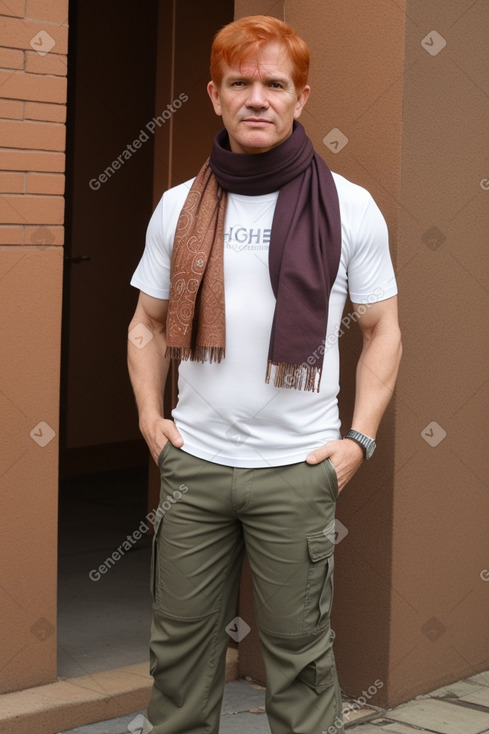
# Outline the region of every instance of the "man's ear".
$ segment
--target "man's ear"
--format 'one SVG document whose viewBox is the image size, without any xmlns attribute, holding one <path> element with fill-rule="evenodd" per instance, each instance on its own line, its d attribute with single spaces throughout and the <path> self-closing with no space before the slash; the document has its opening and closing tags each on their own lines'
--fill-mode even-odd
<svg viewBox="0 0 489 734">
<path fill-rule="evenodd" d="M 207 91 L 211 100 L 215 113 L 219 116 L 222 114 L 221 107 L 219 89 L 213 81 L 210 81 L 207 86 Z"/>
<path fill-rule="evenodd" d="M 306 103 L 310 95 L 311 89 L 309 85 L 305 85 L 303 89 L 298 95 L 298 97 L 294 114 L 294 118 L 297 119 L 299 118 Z"/>
</svg>

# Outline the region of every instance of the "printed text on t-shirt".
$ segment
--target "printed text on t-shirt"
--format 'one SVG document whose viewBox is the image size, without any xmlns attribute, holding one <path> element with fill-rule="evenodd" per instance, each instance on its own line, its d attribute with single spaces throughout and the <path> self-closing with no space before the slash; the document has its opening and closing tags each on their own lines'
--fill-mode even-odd
<svg viewBox="0 0 489 734">
<path fill-rule="evenodd" d="M 249 228 L 238 225 L 232 225 L 224 234 L 224 239 L 225 247 L 237 251 L 249 251 L 266 250 L 269 248 L 271 228 Z"/>
</svg>

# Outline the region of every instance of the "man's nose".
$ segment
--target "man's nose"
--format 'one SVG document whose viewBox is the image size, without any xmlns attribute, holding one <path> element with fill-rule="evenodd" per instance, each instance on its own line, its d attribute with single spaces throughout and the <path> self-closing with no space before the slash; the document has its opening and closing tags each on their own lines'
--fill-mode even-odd
<svg viewBox="0 0 489 734">
<path fill-rule="evenodd" d="M 260 82 L 256 82 L 251 84 L 247 101 L 247 105 L 251 107 L 268 107 L 268 100 L 266 95 L 266 91 L 263 86 Z"/>
</svg>

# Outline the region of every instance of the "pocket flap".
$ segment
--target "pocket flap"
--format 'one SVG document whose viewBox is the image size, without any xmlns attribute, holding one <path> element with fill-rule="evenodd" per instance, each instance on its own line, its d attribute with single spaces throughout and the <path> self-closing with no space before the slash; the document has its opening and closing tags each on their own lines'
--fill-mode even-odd
<svg viewBox="0 0 489 734">
<path fill-rule="evenodd" d="M 328 536 L 322 531 L 319 532 L 313 533 L 306 536 L 307 540 L 309 556 L 313 562 L 315 562 L 326 559 L 334 553 L 334 544 Z"/>
</svg>

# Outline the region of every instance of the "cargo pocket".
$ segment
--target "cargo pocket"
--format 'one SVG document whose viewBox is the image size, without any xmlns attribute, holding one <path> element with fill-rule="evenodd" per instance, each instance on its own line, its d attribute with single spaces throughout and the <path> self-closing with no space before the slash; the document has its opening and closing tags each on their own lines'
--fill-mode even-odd
<svg viewBox="0 0 489 734">
<path fill-rule="evenodd" d="M 309 563 L 309 567 L 305 597 L 303 627 L 304 633 L 325 628 L 329 624 L 329 620 L 332 604 L 333 593 L 334 545 L 330 538 L 322 531 L 306 535 Z"/>
<path fill-rule="evenodd" d="M 325 633 L 325 649 L 317 658 L 310 663 L 299 673 L 298 678 L 300 680 L 318 693 L 322 692 L 332 685 L 335 681 L 335 660 L 332 646 L 335 635 L 334 630 L 330 630 Z"/>
</svg>

